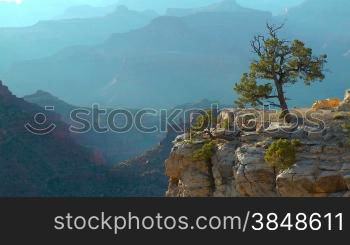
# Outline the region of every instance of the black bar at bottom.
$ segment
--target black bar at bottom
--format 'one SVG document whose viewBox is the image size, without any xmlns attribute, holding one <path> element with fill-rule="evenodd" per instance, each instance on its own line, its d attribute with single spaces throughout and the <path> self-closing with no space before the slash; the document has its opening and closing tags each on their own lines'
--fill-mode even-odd
<svg viewBox="0 0 350 245">
<path fill-rule="evenodd" d="M 317 242 L 326 243 L 348 239 L 350 232 L 350 203 L 348 198 L 321 199 L 287 198 L 242 198 L 176 199 L 156 198 L 152 199 L 136 198 L 124 199 L 0 199 L 0 230 L 1 240 L 8 244 L 19 244 L 24 241 L 30 244 L 58 244 L 62 243 L 71 244 L 133 244 L 137 242 L 170 244 L 175 242 L 180 245 L 188 244 L 192 241 L 196 243 L 210 244 L 243 242 L 247 244 L 254 242 L 273 244 L 283 244 L 287 242 Z"/>
</svg>

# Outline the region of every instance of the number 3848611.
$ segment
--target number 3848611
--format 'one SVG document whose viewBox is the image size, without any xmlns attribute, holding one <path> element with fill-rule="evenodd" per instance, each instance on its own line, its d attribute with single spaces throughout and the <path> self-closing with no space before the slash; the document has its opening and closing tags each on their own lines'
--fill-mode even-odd
<svg viewBox="0 0 350 245">
<path fill-rule="evenodd" d="M 319 231 L 317 230 L 342 231 L 343 229 L 343 213 L 334 214 L 330 213 L 325 214 L 315 213 L 310 214 L 300 213 L 295 214 L 289 213 L 279 217 L 276 213 L 270 213 L 266 215 L 259 213 L 254 213 L 252 216 L 252 224 L 251 228 L 256 231 L 264 230 L 271 231 L 282 229 L 302 231 L 308 230 Z"/>
</svg>

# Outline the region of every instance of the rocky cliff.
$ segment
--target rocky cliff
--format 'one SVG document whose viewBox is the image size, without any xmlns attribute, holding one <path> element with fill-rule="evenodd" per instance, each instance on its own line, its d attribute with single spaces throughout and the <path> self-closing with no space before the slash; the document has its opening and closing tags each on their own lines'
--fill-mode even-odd
<svg viewBox="0 0 350 245">
<path fill-rule="evenodd" d="M 221 120 L 231 118 L 236 125 L 239 120 L 238 110 L 223 110 L 218 117 L 218 125 L 217 129 L 211 129 L 211 133 L 205 132 L 188 133 L 177 137 L 174 142 L 174 146 L 169 157 L 165 162 L 166 174 L 169 178 L 169 185 L 166 195 L 170 197 L 281 197 L 350 197 L 350 153 L 348 141 L 348 132 L 344 127 L 350 120 L 350 113 L 324 110 L 313 112 L 320 116 L 318 120 L 318 127 L 314 127 L 316 121 L 310 122 L 303 120 L 296 125 L 282 125 L 278 122 L 271 122 L 257 123 L 247 130 L 226 128 L 220 129 Z M 270 166 L 265 159 L 266 152 L 270 145 L 278 139 L 298 140 L 299 144 L 296 149 L 294 164 L 286 169 L 280 170 Z M 194 157 L 198 152 L 209 144 L 212 146 L 212 153 L 202 158 Z M 346 98 L 338 111 L 344 110 L 346 102 Z"/>
</svg>

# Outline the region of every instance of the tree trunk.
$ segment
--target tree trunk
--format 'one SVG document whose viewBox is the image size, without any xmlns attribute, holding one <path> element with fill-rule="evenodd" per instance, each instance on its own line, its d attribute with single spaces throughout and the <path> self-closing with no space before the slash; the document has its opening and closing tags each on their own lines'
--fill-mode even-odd
<svg viewBox="0 0 350 245">
<path fill-rule="evenodd" d="M 276 81 L 275 80 L 276 90 L 277 88 L 277 93 L 281 108 L 282 112 L 280 116 L 280 118 L 285 118 L 288 123 L 290 121 L 289 114 L 290 113 L 286 101 L 284 93 L 282 84 L 280 82 Z"/>
</svg>

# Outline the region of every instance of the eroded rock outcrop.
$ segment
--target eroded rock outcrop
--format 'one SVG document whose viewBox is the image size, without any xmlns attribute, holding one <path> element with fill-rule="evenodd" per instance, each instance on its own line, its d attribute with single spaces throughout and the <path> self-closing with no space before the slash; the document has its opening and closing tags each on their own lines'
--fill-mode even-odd
<svg viewBox="0 0 350 245">
<path fill-rule="evenodd" d="M 266 197 L 319 197 L 334 196 L 339 197 L 350 196 L 350 151 L 346 142 L 347 138 L 342 127 L 344 120 L 332 120 L 325 123 L 325 127 L 317 130 L 304 125 L 289 130 L 281 126 L 271 125 L 271 127 L 263 131 L 234 133 L 223 129 L 212 130 L 212 138 L 208 138 L 204 133 L 195 139 L 188 140 L 185 134 L 174 141 L 175 145 L 165 164 L 167 176 L 170 178 L 167 196 L 172 197 Z M 265 162 L 264 157 L 266 150 L 273 141 L 280 138 L 285 139 L 296 139 L 301 143 L 297 148 L 295 164 L 283 171 L 271 167 Z M 215 151 L 209 160 L 194 161 L 192 155 L 208 141 L 215 142 Z"/>
<path fill-rule="evenodd" d="M 168 160 L 166 160 L 166 175 L 170 178 L 168 191 L 166 196 L 190 197 L 194 196 L 199 197 L 213 196 L 215 186 L 212 171 L 212 166 L 210 162 L 202 160 L 198 161 L 194 161 L 192 158 L 193 153 L 201 147 L 203 143 L 194 143 L 190 144 L 176 143 L 172 151 Z"/>
<path fill-rule="evenodd" d="M 243 145 L 242 147 L 238 148 L 234 154 L 236 155 L 237 159 L 236 165 L 233 166 L 233 170 L 236 182 L 236 188 L 241 196 L 253 197 L 254 196 L 258 197 L 265 196 L 271 197 L 277 195 L 276 190 L 276 175 L 275 171 L 266 164 L 264 160 L 264 152 L 262 148 L 248 145 Z"/>
<path fill-rule="evenodd" d="M 350 112 L 350 89 L 346 91 L 345 97 L 343 101 L 343 103 L 342 101 L 338 108 L 338 111 L 346 111 Z"/>
</svg>

